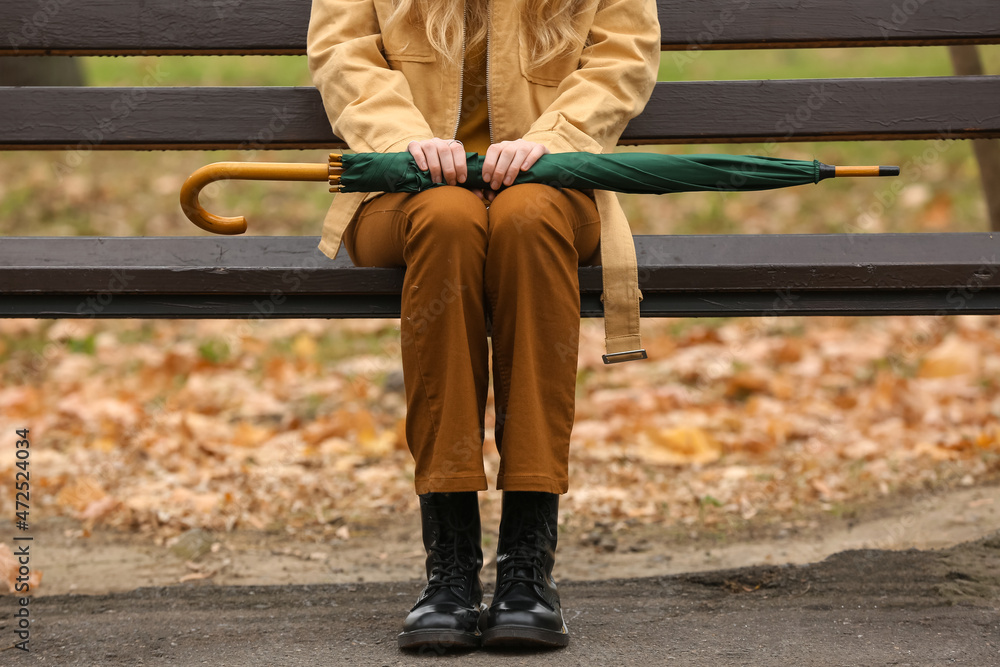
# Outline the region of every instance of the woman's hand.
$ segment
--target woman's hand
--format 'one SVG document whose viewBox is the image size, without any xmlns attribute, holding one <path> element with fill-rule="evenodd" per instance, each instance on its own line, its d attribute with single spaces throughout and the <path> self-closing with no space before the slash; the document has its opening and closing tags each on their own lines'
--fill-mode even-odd
<svg viewBox="0 0 1000 667">
<path fill-rule="evenodd" d="M 418 168 L 425 171 L 429 169 L 432 181 L 436 183 L 446 182 L 449 186 L 465 182 L 467 175 L 466 155 L 463 144 L 456 140 L 446 140 L 439 138 L 434 138 L 429 140 L 413 141 L 408 144 L 407 149 L 414 158 Z"/>
<path fill-rule="evenodd" d="M 490 189 L 484 195 L 480 192 L 476 192 L 489 201 L 493 201 L 501 185 L 508 186 L 512 185 L 519 172 L 528 170 L 542 155 L 550 153 L 549 149 L 544 145 L 522 139 L 512 141 L 504 141 L 490 146 L 485 155 L 482 177 L 484 182 L 489 184 Z"/>
</svg>

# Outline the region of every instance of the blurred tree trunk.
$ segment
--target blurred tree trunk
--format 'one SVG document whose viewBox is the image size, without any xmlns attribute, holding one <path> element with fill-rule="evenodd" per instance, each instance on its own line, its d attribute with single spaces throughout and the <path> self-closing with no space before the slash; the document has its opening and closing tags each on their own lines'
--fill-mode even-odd
<svg viewBox="0 0 1000 667">
<path fill-rule="evenodd" d="M 1000 231 L 1000 143 L 996 140 L 973 140 L 972 142 L 979 165 L 984 195 L 987 205 L 990 227 L 992 231 Z M 976 45 L 967 46 L 950 46 L 949 50 L 955 73 L 959 75 L 972 76 L 984 76 L 984 70 Z"/>
<path fill-rule="evenodd" d="M 85 86 L 84 74 L 78 60 L 72 57 L 52 56 L 36 56 L 12 57 L 0 57 L 0 86 Z"/>
</svg>

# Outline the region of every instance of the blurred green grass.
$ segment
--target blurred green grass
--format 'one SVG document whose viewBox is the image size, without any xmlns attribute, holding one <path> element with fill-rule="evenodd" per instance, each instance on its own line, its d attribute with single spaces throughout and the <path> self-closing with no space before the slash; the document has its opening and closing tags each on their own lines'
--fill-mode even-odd
<svg viewBox="0 0 1000 667">
<path fill-rule="evenodd" d="M 969 142 L 865 142 L 782 143 L 770 154 L 842 164 L 896 164 L 904 167 L 902 192 L 893 195 L 890 180 L 847 179 L 771 192 L 730 194 L 694 193 L 656 197 L 621 195 L 635 233 L 770 233 L 979 231 L 987 229 L 985 206 Z M 208 235 L 184 219 L 176 199 L 186 175 L 208 162 L 250 159 L 240 151 L 172 152 L 97 151 L 80 156 L 58 151 L 0 152 L 0 236 L 81 235 L 134 236 Z M 665 52 L 661 59 L 660 81 L 828 78 L 899 76 L 940 76 L 952 73 L 945 47 Z M 176 57 L 82 58 L 90 84 L 98 86 L 187 85 L 311 86 L 305 57 L 245 57 Z M 324 188 L 312 183 L 239 183 L 224 183 L 207 190 L 202 199 L 213 213 L 248 216 L 251 235 L 318 235 L 330 197 Z M 637 149 L 679 153 L 720 152 L 742 154 L 768 154 L 765 144 L 647 146 Z M 275 151 L 256 153 L 254 160 L 322 162 L 324 151 Z M 988 72 L 1000 72 L 1000 46 L 981 46 L 980 50 Z"/>
</svg>

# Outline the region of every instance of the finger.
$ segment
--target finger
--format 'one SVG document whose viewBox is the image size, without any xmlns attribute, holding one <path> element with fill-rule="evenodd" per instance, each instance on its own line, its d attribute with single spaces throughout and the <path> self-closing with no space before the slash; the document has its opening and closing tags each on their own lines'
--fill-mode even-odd
<svg viewBox="0 0 1000 667">
<path fill-rule="evenodd" d="M 448 146 L 439 147 L 438 148 L 438 158 L 441 165 L 441 169 L 444 181 L 449 185 L 456 185 L 456 168 L 452 152 Z"/>
<path fill-rule="evenodd" d="M 533 147 L 520 167 L 521 171 L 526 171 L 534 165 L 540 157 L 548 152 L 547 148 L 539 144 Z"/>
<path fill-rule="evenodd" d="M 518 149 L 512 158 L 504 176 L 503 183 L 508 186 L 513 184 L 521 169 L 521 167 L 530 150 L 526 148 Z"/>
<path fill-rule="evenodd" d="M 409 151 L 414 158 L 417 167 L 421 170 L 427 170 L 428 167 L 426 158 L 421 145 L 416 142 L 411 142 L 408 147 Z"/>
<path fill-rule="evenodd" d="M 502 150 L 501 146 L 498 144 L 493 144 L 488 147 L 484 160 L 482 175 L 482 179 L 484 183 L 490 183 L 492 175 L 496 170 L 496 165 L 497 159 Z"/>
<path fill-rule="evenodd" d="M 437 149 L 431 146 L 425 153 L 432 182 L 437 183 L 442 182 L 442 174 L 441 165 Z"/>
<path fill-rule="evenodd" d="M 498 189 L 506 175 L 507 169 L 517 151 L 506 146 L 497 159 L 495 170 L 492 176 L 491 183 L 491 188 L 494 190 Z"/>
<path fill-rule="evenodd" d="M 455 165 L 457 180 L 458 183 L 465 183 L 468 171 L 464 147 L 461 142 L 456 142 L 451 144 L 452 157 Z"/>
</svg>

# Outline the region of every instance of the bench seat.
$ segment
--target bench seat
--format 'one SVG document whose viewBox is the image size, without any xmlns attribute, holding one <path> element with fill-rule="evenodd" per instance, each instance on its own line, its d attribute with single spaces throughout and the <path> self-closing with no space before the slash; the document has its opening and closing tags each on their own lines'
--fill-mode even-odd
<svg viewBox="0 0 1000 667">
<path fill-rule="evenodd" d="M 343 250 L 332 263 L 317 249 L 318 237 L 9 237 L 0 244 L 0 317 L 205 318 L 288 317 L 300 318 L 399 317 L 404 269 L 354 268 Z M 943 233 L 935 234 L 636 235 L 643 316 L 867 315 L 878 314 L 1000 314 L 1000 233 Z M 600 267 L 580 267 L 581 316 L 602 317 Z"/>
</svg>

